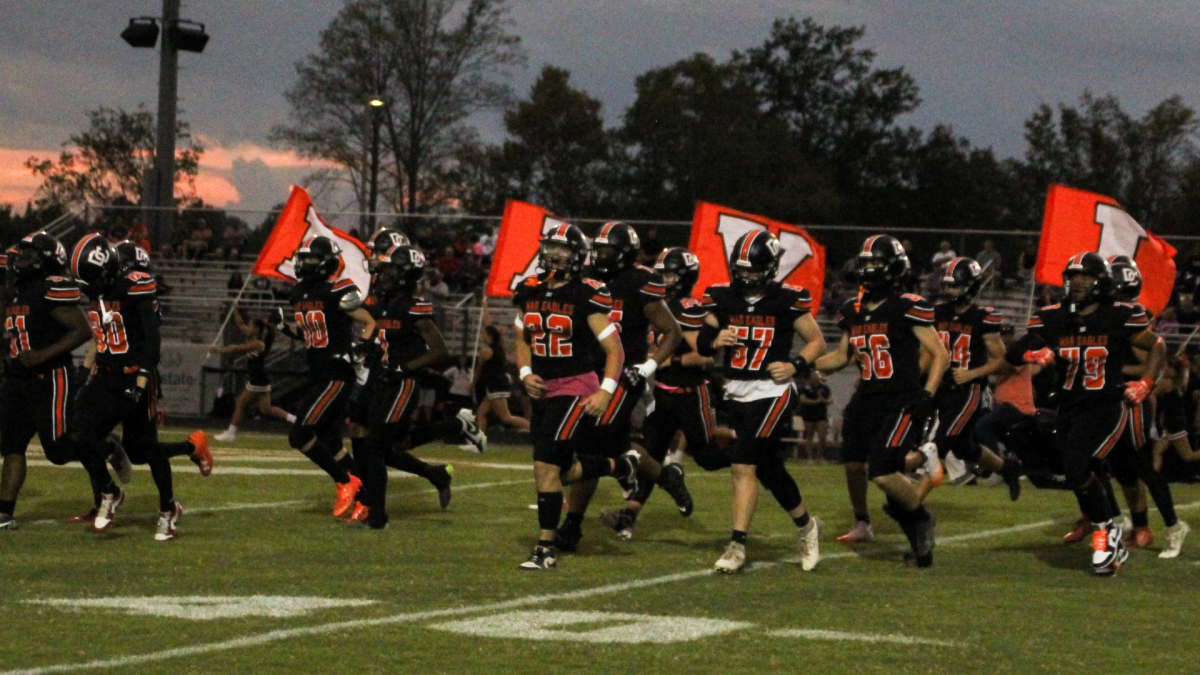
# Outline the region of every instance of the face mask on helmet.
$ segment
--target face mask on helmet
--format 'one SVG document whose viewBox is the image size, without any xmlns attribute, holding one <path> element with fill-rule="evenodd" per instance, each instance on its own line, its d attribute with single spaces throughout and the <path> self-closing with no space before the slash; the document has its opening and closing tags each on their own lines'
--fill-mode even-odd
<svg viewBox="0 0 1200 675">
<path fill-rule="evenodd" d="M 617 248 L 606 244 L 596 244 L 593 249 L 592 254 L 592 265 L 595 271 L 606 278 L 615 275 L 619 270 L 621 266 L 621 255 Z"/>
<path fill-rule="evenodd" d="M 1078 273 L 1067 275 L 1064 286 L 1065 296 L 1073 309 L 1092 300 L 1096 296 L 1097 286 L 1097 280 L 1095 276 L 1087 274 Z"/>
<path fill-rule="evenodd" d="M 539 263 L 541 268 L 547 272 L 551 272 L 560 277 L 570 273 L 572 264 L 573 252 L 571 248 L 565 244 L 557 242 L 550 241 L 542 243 L 539 249 Z"/>
<path fill-rule="evenodd" d="M 736 289 L 744 293 L 754 293 L 763 291 L 770 280 L 766 272 L 759 270 L 753 270 L 745 268 L 736 268 L 733 273 L 731 280 L 731 285 Z"/>
<path fill-rule="evenodd" d="M 297 257 L 295 267 L 295 271 L 298 278 L 310 280 L 318 280 L 326 276 L 323 272 L 323 260 L 321 256 L 312 254 L 303 254 Z"/>
</svg>

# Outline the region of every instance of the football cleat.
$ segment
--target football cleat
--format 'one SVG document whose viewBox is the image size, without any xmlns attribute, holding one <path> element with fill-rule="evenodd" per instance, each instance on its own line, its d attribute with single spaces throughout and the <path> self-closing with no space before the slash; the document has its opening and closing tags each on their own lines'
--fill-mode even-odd
<svg viewBox="0 0 1200 675">
<path fill-rule="evenodd" d="M 211 475 L 213 466 L 213 457 L 208 445 L 208 439 L 206 433 L 202 430 L 198 430 L 187 436 L 187 441 L 192 444 L 194 451 L 188 456 L 191 461 L 197 465 L 201 476 L 204 477 Z"/>
<path fill-rule="evenodd" d="M 730 541 L 722 557 L 715 563 L 714 568 L 718 573 L 733 574 L 738 572 L 744 567 L 746 559 L 744 544 Z"/>
<path fill-rule="evenodd" d="M 555 532 L 554 546 L 558 549 L 567 552 L 573 552 L 577 550 L 578 545 L 582 538 L 582 530 L 580 525 L 570 523 L 565 521 Z"/>
<path fill-rule="evenodd" d="M 172 510 L 164 512 L 159 512 L 159 515 L 155 537 L 156 541 L 167 541 L 171 540 L 175 537 L 177 530 L 177 523 L 179 518 L 183 513 L 182 506 L 176 501 Z"/>
<path fill-rule="evenodd" d="M 470 410 L 464 408 L 459 410 L 456 416 L 462 425 L 462 431 L 469 443 L 474 449 L 473 451 L 481 454 L 487 451 L 488 440 L 486 434 L 481 431 L 476 424 L 474 416 Z"/>
<path fill-rule="evenodd" d="M 1000 473 L 1004 482 L 1009 488 L 1010 501 L 1017 501 L 1020 495 L 1021 489 L 1020 479 L 1022 471 L 1022 464 L 1019 458 L 1014 455 L 1010 455 L 1004 458 L 1003 466 Z"/>
<path fill-rule="evenodd" d="M 920 446 L 919 451 L 925 456 L 925 462 L 923 466 L 924 472 L 930 477 L 933 487 L 938 487 L 942 483 L 944 472 L 941 461 L 938 456 L 938 449 L 936 445 L 930 441 Z"/>
<path fill-rule="evenodd" d="M 858 543 L 874 541 L 875 537 L 872 526 L 868 521 L 857 520 L 851 528 L 846 534 L 837 537 L 837 541 L 845 543 Z"/>
<path fill-rule="evenodd" d="M 1189 524 L 1179 519 L 1175 524 L 1166 530 L 1167 541 L 1166 545 L 1160 553 L 1158 558 L 1176 558 L 1180 553 L 1184 540 L 1190 529 Z"/>
<path fill-rule="evenodd" d="M 549 569 L 555 567 L 557 561 L 555 551 L 553 547 L 548 547 L 536 546 L 528 560 L 520 564 L 519 568 L 528 571 L 536 571 Z"/>
<path fill-rule="evenodd" d="M 637 469 L 640 456 L 637 451 L 632 449 L 614 459 L 614 476 L 622 488 L 624 499 L 628 500 L 638 489 L 638 474 Z"/>
<path fill-rule="evenodd" d="M 1091 528 L 1090 523 L 1086 518 L 1081 517 L 1075 524 L 1072 530 L 1062 537 L 1063 544 L 1070 544 L 1082 541 L 1087 535 Z"/>
<path fill-rule="evenodd" d="M 100 532 L 107 530 L 112 524 L 114 520 L 116 511 L 123 503 L 126 497 L 126 493 L 122 489 L 118 488 L 117 494 L 113 495 L 102 493 L 101 503 L 97 510 L 97 513 L 93 525 L 95 531 Z"/>
<path fill-rule="evenodd" d="M 913 551 L 917 567 L 928 567 L 932 565 L 932 553 L 935 546 L 935 535 L 936 519 L 931 513 L 926 520 L 914 520 L 913 525 Z"/>
<path fill-rule="evenodd" d="M 236 439 L 236 431 L 226 430 L 226 431 L 216 435 L 213 437 L 215 441 L 226 443 L 233 443 Z"/>
<path fill-rule="evenodd" d="M 599 518 L 602 524 L 614 530 L 619 538 L 627 541 L 632 539 L 635 521 L 635 517 L 626 509 L 619 510 L 606 510 L 602 511 Z"/>
<path fill-rule="evenodd" d="M 802 570 L 811 571 L 816 567 L 820 559 L 819 550 L 819 536 L 823 528 L 823 522 L 815 516 L 811 516 L 809 522 L 804 528 L 800 528 L 799 548 Z"/>
<path fill-rule="evenodd" d="M 350 523 L 364 523 L 368 519 L 369 513 L 369 508 L 360 501 L 356 501 L 350 516 L 346 521 Z"/>
<path fill-rule="evenodd" d="M 18 529 L 18 525 L 17 521 L 13 515 L 2 513 L 0 513 L 0 530 L 14 530 Z"/>
<path fill-rule="evenodd" d="M 1148 526 L 1144 527 L 1135 527 L 1130 530 L 1124 530 L 1125 534 L 1123 540 L 1127 548 L 1146 548 L 1153 544 L 1154 540 L 1154 535 L 1152 530 Z"/>
<path fill-rule="evenodd" d="M 73 524 L 94 523 L 96 517 L 98 512 L 98 508 L 94 508 L 85 514 L 69 517 L 66 522 L 69 524 Z"/>
<path fill-rule="evenodd" d="M 1093 548 L 1092 565 L 1094 573 L 1101 576 L 1110 576 L 1116 573 L 1129 554 L 1122 539 L 1122 529 L 1117 525 L 1110 523 L 1105 527 L 1094 528 L 1092 538 Z"/>
<path fill-rule="evenodd" d="M 350 480 L 346 483 L 336 483 L 337 489 L 337 494 L 333 511 L 333 517 L 339 517 L 347 513 L 355 503 L 355 499 L 362 484 L 361 480 L 356 476 L 350 474 Z"/>
<path fill-rule="evenodd" d="M 659 483 L 663 489 L 671 495 L 682 517 L 689 517 L 694 509 L 694 503 L 685 483 L 684 477 L 685 473 L 681 464 L 673 463 L 662 467 Z"/>
<path fill-rule="evenodd" d="M 451 500 L 451 484 L 453 477 L 454 469 L 452 465 L 445 464 L 434 468 L 440 468 L 445 474 L 444 479 L 434 481 L 434 485 L 438 492 L 439 502 L 440 506 L 443 510 L 447 508 Z"/>
<path fill-rule="evenodd" d="M 120 440 L 115 434 L 109 434 L 106 441 L 110 449 L 108 460 L 118 478 L 122 484 L 128 484 L 132 479 L 133 468 Z"/>
</svg>

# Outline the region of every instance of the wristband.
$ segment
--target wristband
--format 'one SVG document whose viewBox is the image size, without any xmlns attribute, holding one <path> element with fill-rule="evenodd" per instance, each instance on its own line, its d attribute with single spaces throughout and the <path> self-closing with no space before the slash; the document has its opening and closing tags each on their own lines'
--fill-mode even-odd
<svg viewBox="0 0 1200 675">
<path fill-rule="evenodd" d="M 597 335 L 597 340 L 603 340 L 603 339 L 617 331 L 616 325 L 611 323 Z"/>
<path fill-rule="evenodd" d="M 605 378 L 601 384 L 599 388 L 605 391 L 611 395 L 614 394 L 619 384 L 614 380 L 610 378 Z"/>
<path fill-rule="evenodd" d="M 519 368 L 519 379 L 523 381 L 527 377 L 533 374 L 531 367 L 527 366 Z"/>
</svg>

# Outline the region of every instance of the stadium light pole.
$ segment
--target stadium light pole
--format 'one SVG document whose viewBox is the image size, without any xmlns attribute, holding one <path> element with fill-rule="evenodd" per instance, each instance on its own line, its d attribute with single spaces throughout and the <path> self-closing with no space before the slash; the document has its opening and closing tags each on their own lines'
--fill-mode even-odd
<svg viewBox="0 0 1200 675">
<path fill-rule="evenodd" d="M 371 160 L 369 182 L 369 223 L 370 231 L 368 237 L 373 235 L 376 229 L 376 215 L 378 192 L 379 150 L 381 124 L 384 101 L 377 97 L 368 101 L 371 107 L 372 123 Z"/>
<path fill-rule="evenodd" d="M 174 216 L 174 175 L 177 108 L 178 51 L 202 53 L 209 39 L 203 24 L 179 19 L 180 0 L 163 0 L 162 17 L 142 17 L 131 19 L 129 25 L 120 35 L 127 43 L 136 48 L 154 48 L 160 31 L 156 19 L 162 22 L 159 77 L 155 161 L 152 169 L 146 172 L 143 185 L 144 216 L 153 242 L 157 245 L 170 240 Z"/>
</svg>

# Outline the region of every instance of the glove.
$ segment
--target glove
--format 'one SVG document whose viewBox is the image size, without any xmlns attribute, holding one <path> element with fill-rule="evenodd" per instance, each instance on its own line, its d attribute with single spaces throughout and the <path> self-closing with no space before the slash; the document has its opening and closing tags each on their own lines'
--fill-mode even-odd
<svg viewBox="0 0 1200 675">
<path fill-rule="evenodd" d="M 623 375 L 625 380 L 634 388 L 638 387 L 645 382 L 645 378 L 641 374 L 637 367 L 630 366 L 623 369 Z"/>
<path fill-rule="evenodd" d="M 935 411 L 934 396 L 926 390 L 922 390 L 917 400 L 909 406 L 909 411 L 912 416 L 918 420 L 923 421 L 928 419 Z"/>
<path fill-rule="evenodd" d="M 791 362 L 796 370 L 795 377 L 800 378 L 807 378 L 811 371 L 811 366 L 805 357 L 799 356 Z"/>
<path fill-rule="evenodd" d="M 1148 377 L 1144 377 L 1137 381 L 1126 383 L 1124 394 L 1127 401 L 1132 404 L 1140 404 L 1147 397 L 1154 387 L 1154 382 Z"/>
<path fill-rule="evenodd" d="M 626 367 L 624 370 L 625 377 L 633 387 L 638 387 L 651 377 L 656 372 L 658 365 L 654 359 L 648 359 L 647 361 L 636 366 Z"/>
<path fill-rule="evenodd" d="M 138 404 L 145 398 L 146 391 L 144 387 L 141 387 L 134 385 L 122 391 L 122 395 L 131 402 Z"/>
<path fill-rule="evenodd" d="M 1054 362 L 1055 358 L 1053 351 L 1045 347 L 1035 351 L 1027 351 L 1024 355 L 1024 362 L 1032 364 L 1037 364 L 1043 366 L 1049 366 Z"/>
</svg>

